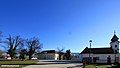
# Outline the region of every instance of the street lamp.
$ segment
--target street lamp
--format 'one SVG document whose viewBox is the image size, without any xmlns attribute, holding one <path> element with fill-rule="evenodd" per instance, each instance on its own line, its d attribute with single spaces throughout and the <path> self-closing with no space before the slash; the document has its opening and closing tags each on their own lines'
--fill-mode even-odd
<svg viewBox="0 0 120 68">
<path fill-rule="evenodd" d="M 89 64 L 91 61 L 91 54 L 90 56 L 91 50 L 91 44 L 92 40 L 88 41 L 90 42 L 90 46 L 89 53 Z"/>
<path fill-rule="evenodd" d="M 115 50 L 115 64 L 116 62 L 116 56 L 117 50 Z"/>
<path fill-rule="evenodd" d="M 116 50 L 115 51 L 115 63 L 117 63 L 116 56 L 117 52 L 118 54 L 117 50 L 120 50 L 118 49 Z"/>
<path fill-rule="evenodd" d="M 91 49 L 91 44 L 92 40 L 88 41 L 90 42 L 90 47 Z"/>
</svg>

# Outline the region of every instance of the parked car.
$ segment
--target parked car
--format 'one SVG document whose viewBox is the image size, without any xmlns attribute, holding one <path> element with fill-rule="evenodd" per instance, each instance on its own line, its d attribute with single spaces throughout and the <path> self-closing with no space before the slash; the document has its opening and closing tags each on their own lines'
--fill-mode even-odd
<svg viewBox="0 0 120 68">
<path fill-rule="evenodd" d="M 6 56 L 5 59 L 11 60 L 11 57 L 10 56 Z"/>
<path fill-rule="evenodd" d="M 38 60 L 37 59 L 36 57 L 34 57 L 30 59 L 34 60 Z"/>
</svg>

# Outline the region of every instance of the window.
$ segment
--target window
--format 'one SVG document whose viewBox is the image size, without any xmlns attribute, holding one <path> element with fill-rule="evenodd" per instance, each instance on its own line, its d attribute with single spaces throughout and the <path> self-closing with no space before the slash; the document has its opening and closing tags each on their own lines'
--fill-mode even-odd
<svg viewBox="0 0 120 68">
<path fill-rule="evenodd" d="M 93 61 L 95 64 L 98 59 L 99 61 L 99 57 L 93 57 Z"/>
<path fill-rule="evenodd" d="M 99 60 L 99 57 L 93 57 L 94 60 Z"/>
<path fill-rule="evenodd" d="M 115 49 L 117 46 L 118 45 L 115 45 Z"/>
</svg>

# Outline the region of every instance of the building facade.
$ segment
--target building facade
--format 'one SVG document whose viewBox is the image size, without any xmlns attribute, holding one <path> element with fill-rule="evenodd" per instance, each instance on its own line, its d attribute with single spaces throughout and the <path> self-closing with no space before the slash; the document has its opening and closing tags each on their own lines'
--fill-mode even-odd
<svg viewBox="0 0 120 68">
<path fill-rule="evenodd" d="M 111 40 L 110 45 L 110 47 L 96 48 L 90 48 L 86 47 L 81 53 L 84 59 L 89 58 L 93 61 L 90 62 L 95 63 L 119 63 L 119 43 L 118 39 L 119 39 L 116 35 L 115 33 Z"/>
<path fill-rule="evenodd" d="M 60 54 L 58 51 L 52 50 L 44 50 L 46 51 L 42 51 L 42 52 L 38 54 L 38 59 L 43 60 L 59 60 L 60 57 L 62 61 L 63 57 L 63 54 L 65 54 L 61 52 Z"/>
<path fill-rule="evenodd" d="M 82 55 L 79 53 L 71 53 L 71 60 L 80 61 L 82 61 Z"/>
</svg>

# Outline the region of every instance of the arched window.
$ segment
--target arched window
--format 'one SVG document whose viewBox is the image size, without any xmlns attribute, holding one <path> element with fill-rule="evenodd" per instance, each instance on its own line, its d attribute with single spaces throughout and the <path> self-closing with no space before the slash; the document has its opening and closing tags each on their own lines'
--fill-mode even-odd
<svg viewBox="0 0 120 68">
<path fill-rule="evenodd" d="M 117 46 L 118 45 L 115 45 L 115 49 Z"/>
</svg>

